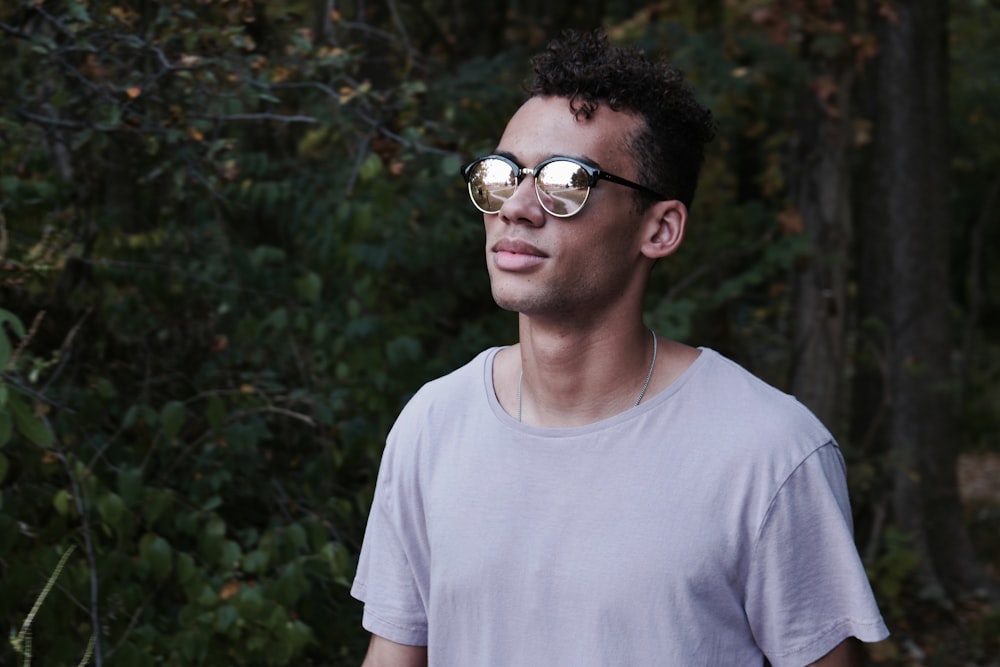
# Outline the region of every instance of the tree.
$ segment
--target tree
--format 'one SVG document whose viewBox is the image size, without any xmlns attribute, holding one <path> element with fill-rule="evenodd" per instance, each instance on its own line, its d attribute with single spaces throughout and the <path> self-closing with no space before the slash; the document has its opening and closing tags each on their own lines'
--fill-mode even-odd
<svg viewBox="0 0 1000 667">
<path fill-rule="evenodd" d="M 800 115 L 790 177 L 793 206 L 786 214 L 809 237 L 810 249 L 797 263 L 792 288 L 793 335 L 789 389 L 825 423 L 836 429 L 844 416 L 842 394 L 847 354 L 848 285 L 850 272 L 849 249 L 853 230 L 851 186 L 855 120 L 854 85 L 856 66 L 856 48 L 849 39 L 857 33 L 853 0 L 844 0 L 820 9 L 801 12 L 803 58 L 810 82 L 799 105 Z"/>
<path fill-rule="evenodd" d="M 855 406 L 856 433 L 876 436 L 867 442 L 885 442 L 893 492 L 890 503 L 895 524 L 908 535 L 920 560 L 919 571 L 925 595 L 943 599 L 947 592 L 953 595 L 985 594 L 992 586 L 976 557 L 963 518 L 957 489 L 956 464 L 959 442 L 955 420 L 953 350 L 949 263 L 950 219 L 949 184 L 947 5 L 935 0 L 913 0 L 874 7 L 879 50 L 873 66 L 870 94 L 874 129 L 867 192 L 861 213 L 859 290 L 871 358 L 880 360 L 880 372 L 859 373 Z"/>
<path fill-rule="evenodd" d="M 851 87 L 873 44 L 851 2 L 648 3 L 635 0 L 531 3 L 509 0 L 484 7 L 447 0 L 408 2 L 25 0 L 0 6 L 0 620 L 16 629 L 70 546 L 76 546 L 32 626 L 37 663 L 74 666 L 93 636 L 95 664 L 357 664 L 363 649 L 359 606 L 347 597 L 384 436 L 402 403 L 422 382 L 515 335 L 514 320 L 493 307 L 482 262 L 479 218 L 468 206 L 456 168 L 464 158 L 490 150 L 520 98 L 527 53 L 567 25 L 585 29 L 602 22 L 617 42 L 637 45 L 680 65 L 719 120 L 719 135 L 708 156 L 684 250 L 654 271 L 646 317 L 659 333 L 718 348 L 778 385 L 797 392 L 827 419 L 850 412 L 837 388 L 838 365 L 859 335 L 849 306 L 841 311 L 849 186 L 844 176 L 853 120 L 875 92 Z M 864 348 L 893 359 L 902 339 L 923 369 L 921 336 L 952 346 L 932 320 L 907 333 L 905 311 L 887 307 L 891 299 L 926 287 L 911 268 L 913 249 L 889 254 L 901 237 L 939 274 L 933 244 L 943 239 L 927 220 L 886 222 L 894 205 L 916 215 L 941 202 L 902 183 L 939 184 L 940 172 L 911 176 L 938 152 L 938 105 L 931 108 L 923 82 L 900 81 L 909 58 L 927 68 L 931 54 L 907 48 L 879 70 L 882 138 L 873 155 L 872 204 L 861 209 L 857 284 L 866 323 Z M 950 303 L 966 309 L 966 409 L 980 447 L 994 439 L 997 317 L 995 198 L 987 199 L 1000 164 L 995 59 L 988 54 L 996 28 L 969 9 L 985 2 L 969 0 L 960 28 L 966 73 L 961 79 L 963 160 L 956 166 L 957 240 L 973 250 L 961 268 L 969 293 L 924 292 L 938 314 Z M 942 401 L 919 401 L 904 359 L 852 385 L 859 436 L 841 439 L 863 491 L 853 501 L 876 545 L 870 551 L 876 587 L 891 604 L 901 572 L 886 555 L 894 534 L 882 529 L 866 460 L 883 457 L 898 391 L 911 398 L 936 435 L 919 439 L 918 455 L 960 436 L 934 412 Z M 912 117 L 936 119 L 895 138 L 910 145 L 912 160 L 884 134 L 907 122 L 888 96 L 897 89 L 917 100 Z M 926 551 L 950 537 L 921 501 Z M 894 13 L 933 11 L 925 4 L 876 3 L 888 34 Z M 941 461 L 920 479 L 921 497 L 954 462 Z M 14 660 L 5 644 L 0 665 Z"/>
<path fill-rule="evenodd" d="M 432 61 L 409 67 L 405 48 L 381 50 L 379 82 L 364 78 L 367 53 L 358 33 L 394 35 L 387 25 L 348 25 L 331 17 L 325 3 L 83 3 L 71 0 L 0 5 L 0 190 L 0 448 L 0 619 L 17 629 L 46 579 L 71 544 L 78 547 L 32 625 L 34 660 L 51 666 L 75 664 L 92 637 L 94 664 L 357 664 L 359 607 L 347 595 L 383 436 L 408 392 L 463 358 L 456 336 L 478 346 L 491 330 L 491 317 L 468 306 L 485 283 L 474 254 L 462 253 L 478 232 L 461 203 L 457 171 L 469 128 L 490 127 L 518 93 L 498 58 L 425 82 Z M 437 297 L 412 299 L 412 285 Z"/>
</svg>

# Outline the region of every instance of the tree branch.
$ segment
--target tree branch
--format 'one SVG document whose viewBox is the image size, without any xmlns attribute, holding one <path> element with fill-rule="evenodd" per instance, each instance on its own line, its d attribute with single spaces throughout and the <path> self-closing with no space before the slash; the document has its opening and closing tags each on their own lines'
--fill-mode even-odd
<svg viewBox="0 0 1000 667">
<path fill-rule="evenodd" d="M 285 115 L 270 113 L 241 113 L 218 116 L 187 113 L 187 117 L 202 120 L 207 120 L 215 122 L 244 121 L 251 121 L 264 120 L 281 122 L 286 123 L 314 123 L 318 122 L 315 117 L 302 115 Z"/>
<path fill-rule="evenodd" d="M 96 667 L 103 667 L 102 645 L 100 639 L 101 626 L 99 610 L 99 601 L 100 585 L 97 570 L 96 556 L 92 539 L 88 504 L 84 500 L 82 491 L 70 462 L 58 440 L 56 440 L 53 451 L 62 464 L 70 481 L 71 491 L 77 511 L 81 519 L 81 525 L 84 542 L 84 549 L 88 565 L 90 588 L 90 600 L 89 611 L 92 636 L 94 640 L 93 653 Z M 52 426 L 47 419 L 43 417 L 47 428 L 54 433 Z"/>
<path fill-rule="evenodd" d="M 43 395 L 51 385 L 59 376 L 67 363 L 70 356 L 70 349 L 74 341 L 77 334 L 85 321 L 92 312 L 93 307 L 89 307 L 80 319 L 70 330 L 65 337 L 58 353 L 60 357 L 60 361 L 56 369 L 48 379 L 40 391 Z"/>
</svg>

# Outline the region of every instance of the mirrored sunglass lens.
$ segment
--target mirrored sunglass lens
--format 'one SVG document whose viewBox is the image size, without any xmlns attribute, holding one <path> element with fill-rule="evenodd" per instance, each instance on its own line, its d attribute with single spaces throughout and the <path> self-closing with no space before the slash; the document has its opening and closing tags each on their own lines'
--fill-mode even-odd
<svg viewBox="0 0 1000 667">
<path fill-rule="evenodd" d="M 545 208 L 552 214 L 558 216 L 567 216 L 578 212 L 587 199 L 589 192 L 589 180 L 587 172 L 578 164 L 567 161 L 556 161 L 545 165 L 536 176 L 535 183 L 540 200 Z"/>
<path fill-rule="evenodd" d="M 493 213 L 498 212 L 505 200 L 512 196 L 517 186 L 516 178 L 513 170 L 506 162 L 496 159 L 487 159 L 479 162 L 471 169 L 469 177 L 469 190 L 471 198 L 478 208 L 486 212 Z"/>
</svg>

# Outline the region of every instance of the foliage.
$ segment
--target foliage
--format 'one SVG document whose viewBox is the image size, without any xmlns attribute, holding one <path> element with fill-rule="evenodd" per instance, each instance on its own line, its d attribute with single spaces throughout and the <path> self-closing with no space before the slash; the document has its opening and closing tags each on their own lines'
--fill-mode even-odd
<svg viewBox="0 0 1000 667">
<path fill-rule="evenodd" d="M 555 16 L 508 18 L 520 41 L 490 55 L 474 20 L 442 2 L 378 4 L 280 2 L 135 2 L 27 0 L 0 4 L 0 515 L 0 620 L 16 629 L 62 555 L 76 547 L 51 598 L 36 612 L 33 651 L 39 665 L 75 665 L 92 635 L 97 665 L 356 665 L 366 639 L 359 630 L 360 606 L 348 596 L 385 432 L 407 397 L 424 381 L 458 366 L 486 345 L 510 342 L 515 324 L 489 300 L 477 216 L 468 204 L 456 171 L 464 158 L 490 149 L 520 98 L 526 51 Z M 807 241 L 790 208 L 787 181 L 794 115 L 806 74 L 793 40 L 752 2 L 727 3 L 726 15 L 616 1 L 611 35 L 673 58 L 719 117 L 719 138 L 706 166 L 685 251 L 656 269 L 646 315 L 660 333 L 720 348 L 780 384 L 788 358 L 789 276 Z M 895 601 L 912 567 L 903 541 L 889 531 L 872 571 L 885 595 Z M 971 75 L 957 80 L 984 129 L 995 125 Z M 973 61 L 985 48 L 967 54 L 970 72 L 994 71 Z M 965 206 L 982 194 L 983 184 L 959 197 Z M 967 154 L 957 168 L 980 166 Z"/>
<path fill-rule="evenodd" d="M 10 642 L 15 652 L 23 657 L 23 667 L 29 667 L 32 659 L 32 632 L 31 627 L 38 610 L 44 602 L 69 557 L 74 552 L 74 547 L 70 546 L 61 557 L 56 567 L 26 617 L 19 631 L 14 633 L 12 629 Z M 95 637 L 91 636 L 79 665 L 81 667 L 89 662 L 95 643 Z"/>
<path fill-rule="evenodd" d="M 495 338 L 495 318 L 485 306 L 471 313 L 467 304 L 482 297 L 483 277 L 469 250 L 478 236 L 454 186 L 464 132 L 501 115 L 513 103 L 501 60 L 477 61 L 430 88 L 417 74 L 377 86 L 362 77 L 360 44 L 318 43 L 301 23 L 306 4 L 207 3 L 145 6 L 72 2 L 34 3 L 3 11 L 5 104 L 0 125 L 5 249 L 3 289 L 2 482 L 0 615 L 14 628 L 39 577 L 67 544 L 78 544 L 84 557 L 67 565 L 62 588 L 78 605 L 46 604 L 35 623 L 34 656 L 46 665 L 72 664 L 97 628 L 96 664 L 306 664 L 357 661 L 359 607 L 347 597 L 382 438 L 408 392 L 424 378 L 459 364 L 463 351 L 450 344 L 461 332 L 473 346 Z M 467 93 L 484 74 L 498 83 L 473 101 Z M 413 299 L 412 286 L 442 286 L 434 300 Z"/>
<path fill-rule="evenodd" d="M 1000 348 L 997 344 L 1000 327 L 997 274 L 989 269 L 999 263 L 1000 229 L 996 222 L 1000 213 L 1000 84 L 995 51 L 988 48 L 1000 30 L 1000 12 L 987 3 L 971 0 L 956 4 L 952 20 L 952 64 L 951 81 L 953 153 L 952 157 L 953 209 L 957 221 L 952 240 L 956 305 L 962 317 L 961 348 L 964 385 L 959 400 L 966 445 L 971 449 L 1000 451 L 1000 412 L 995 408 L 1000 402 Z"/>
</svg>

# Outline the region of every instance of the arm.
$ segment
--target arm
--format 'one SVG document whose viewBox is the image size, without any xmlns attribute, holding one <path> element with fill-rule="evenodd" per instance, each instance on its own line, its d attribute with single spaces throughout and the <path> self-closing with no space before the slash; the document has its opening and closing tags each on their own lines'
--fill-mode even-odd
<svg viewBox="0 0 1000 667">
<path fill-rule="evenodd" d="M 412 646 L 397 643 L 373 634 L 362 667 L 427 667 L 427 646 Z"/>
<path fill-rule="evenodd" d="M 860 667 L 861 661 L 858 641 L 852 637 L 845 640 L 822 658 L 811 665 L 810 667 Z"/>
</svg>

